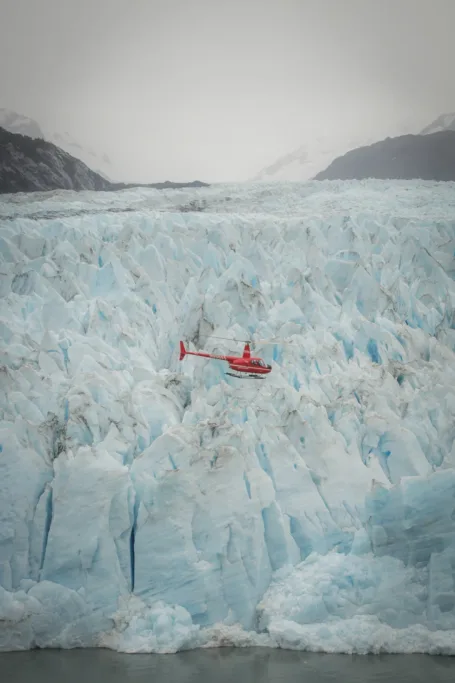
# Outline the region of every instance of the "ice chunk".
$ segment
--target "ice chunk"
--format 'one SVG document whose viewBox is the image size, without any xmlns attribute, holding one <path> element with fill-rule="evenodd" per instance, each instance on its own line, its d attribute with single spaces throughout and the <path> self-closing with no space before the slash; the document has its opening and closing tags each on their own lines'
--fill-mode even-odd
<svg viewBox="0 0 455 683">
<path fill-rule="evenodd" d="M 190 614 L 180 606 L 171 606 L 161 601 L 147 603 L 132 595 L 129 599 L 121 599 L 119 610 L 114 615 L 114 628 L 103 636 L 99 645 L 124 652 L 136 652 L 173 653 L 198 644 L 197 638 L 199 627 L 193 624 Z"/>
</svg>

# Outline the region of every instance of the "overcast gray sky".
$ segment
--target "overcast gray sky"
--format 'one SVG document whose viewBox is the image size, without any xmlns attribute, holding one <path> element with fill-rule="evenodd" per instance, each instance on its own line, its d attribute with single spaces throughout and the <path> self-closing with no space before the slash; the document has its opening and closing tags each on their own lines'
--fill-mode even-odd
<svg viewBox="0 0 455 683">
<path fill-rule="evenodd" d="M 424 126 L 441 113 L 455 110 L 455 40 L 455 0 L 0 0 L 0 105 L 24 113 L 56 131 L 68 131 L 78 140 L 108 154 L 124 179 L 146 181 L 197 178 L 210 181 L 241 180 L 249 178 L 278 157 L 294 150 L 316 133 L 348 138 L 360 133 L 382 136 Z"/>
</svg>

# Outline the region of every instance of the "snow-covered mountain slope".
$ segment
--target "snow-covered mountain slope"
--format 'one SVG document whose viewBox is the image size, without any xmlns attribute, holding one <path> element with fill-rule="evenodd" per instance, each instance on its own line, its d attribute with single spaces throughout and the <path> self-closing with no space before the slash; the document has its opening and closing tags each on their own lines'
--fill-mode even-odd
<svg viewBox="0 0 455 683">
<path fill-rule="evenodd" d="M 425 135 L 434 133 L 442 131 L 455 131 L 455 113 L 448 113 L 440 116 L 422 130 L 420 134 Z"/>
<path fill-rule="evenodd" d="M 120 193 L 11 197 L 0 203 L 1 250 L 0 309 L 1 361 L 0 428 L 0 648 L 104 646 L 126 651 L 175 651 L 181 648 L 233 643 L 343 652 L 455 652 L 455 389 L 455 194 L 453 184 L 364 182 L 226 186 L 176 191 L 134 190 Z M 240 346 L 214 337 L 276 339 L 255 349 L 274 368 L 266 380 L 250 383 L 226 376 L 223 362 L 189 357 L 178 361 L 178 339 L 214 352 L 238 351 Z M 179 211 L 195 201 L 203 211 Z"/>
<path fill-rule="evenodd" d="M 107 179 L 112 181 L 113 169 L 111 161 L 107 154 L 102 154 L 94 150 L 89 146 L 84 146 L 78 143 L 68 132 L 62 133 L 58 133 L 47 131 L 45 134 L 46 139 L 58 146 L 68 153 L 84 162 L 87 166 Z"/>
<path fill-rule="evenodd" d="M 38 138 L 44 138 L 44 134 L 38 123 L 32 119 L 5 108 L 0 108 L 0 127 L 10 132 L 27 136 L 35 139 Z"/>
<path fill-rule="evenodd" d="M 253 181 L 309 181 L 318 173 L 323 170 L 337 157 L 362 145 L 369 144 L 375 140 L 366 137 L 342 141 L 325 137 L 315 137 L 292 153 L 285 155 L 272 164 L 261 171 L 254 177 Z"/>
<path fill-rule="evenodd" d="M 252 180 L 259 181 L 307 181 L 312 179 L 319 173 L 323 171 L 336 159 L 352 150 L 374 144 L 382 139 L 383 134 L 379 132 L 375 136 L 365 135 L 343 140 L 339 137 L 319 136 L 311 137 L 306 143 L 293 152 L 277 159 L 274 163 L 261 170 Z M 419 134 L 428 134 L 445 130 L 455 130 L 455 113 L 448 113 L 440 116 L 422 130 Z M 397 126 L 394 135 L 396 136 L 411 133 L 417 130 L 409 121 L 406 125 Z"/>
<path fill-rule="evenodd" d="M 22 134 L 35 139 L 41 138 L 59 147 L 71 155 L 82 161 L 91 169 L 109 180 L 113 171 L 111 162 L 109 158 L 106 154 L 100 154 L 89 147 L 79 144 L 68 132 L 62 133 L 57 133 L 42 127 L 34 120 L 8 109 L 0 108 L 0 126 L 9 132 Z"/>
</svg>

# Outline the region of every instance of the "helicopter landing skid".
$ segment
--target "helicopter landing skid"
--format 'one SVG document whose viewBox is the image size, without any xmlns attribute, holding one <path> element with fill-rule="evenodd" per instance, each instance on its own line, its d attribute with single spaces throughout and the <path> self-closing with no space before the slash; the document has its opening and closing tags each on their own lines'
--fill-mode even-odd
<svg viewBox="0 0 455 683">
<path fill-rule="evenodd" d="M 257 374 L 240 375 L 228 372 L 226 372 L 226 376 L 227 375 L 241 379 L 251 379 L 260 380 L 264 379 L 264 376 Z"/>
</svg>

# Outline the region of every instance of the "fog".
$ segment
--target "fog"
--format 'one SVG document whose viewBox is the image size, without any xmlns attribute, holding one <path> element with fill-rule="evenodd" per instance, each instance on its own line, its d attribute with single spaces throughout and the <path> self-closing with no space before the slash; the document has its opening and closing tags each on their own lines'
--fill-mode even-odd
<svg viewBox="0 0 455 683">
<path fill-rule="evenodd" d="M 441 113 L 455 110 L 455 89 L 453 81 L 455 6 L 452 0 L 202 0 L 0 0 L 0 105 L 30 116 L 52 131 L 67 131 L 80 142 L 110 156 L 117 180 L 146 181 L 202 179 L 211 182 L 247 179 L 278 158 L 320 134 L 343 140 L 359 134 L 382 136 L 417 131 Z"/>
</svg>

